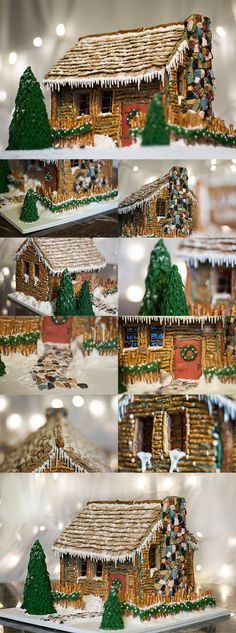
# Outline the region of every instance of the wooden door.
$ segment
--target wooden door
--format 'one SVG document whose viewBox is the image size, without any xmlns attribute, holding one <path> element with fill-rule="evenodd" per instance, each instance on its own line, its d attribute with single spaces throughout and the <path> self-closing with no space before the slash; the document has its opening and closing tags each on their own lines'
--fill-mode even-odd
<svg viewBox="0 0 236 633">
<path fill-rule="evenodd" d="M 54 323 L 53 319 L 50 317 L 44 317 L 43 319 L 42 338 L 43 342 L 58 343 L 69 344 L 71 340 L 72 336 L 72 323 L 73 317 L 68 317 L 65 323 L 58 324 Z"/>
<path fill-rule="evenodd" d="M 115 572 L 109 572 L 108 577 L 108 587 L 110 591 L 111 586 L 113 581 L 117 579 L 120 580 L 121 584 L 121 587 L 119 591 L 119 598 L 120 600 L 124 600 L 125 599 L 126 591 L 126 575 L 125 573 Z"/>
<path fill-rule="evenodd" d="M 174 363 L 173 367 L 174 371 L 174 379 L 190 379 L 195 380 L 199 379 L 202 374 L 202 340 L 198 338 L 176 338 L 174 342 Z M 195 346 L 197 353 L 195 359 L 191 360 L 186 360 L 182 357 L 181 353 L 182 349 L 189 345 Z"/>
<path fill-rule="evenodd" d="M 122 145 L 125 146 L 131 145 L 132 141 L 132 140 L 129 134 L 130 126 L 128 122 L 127 121 L 127 115 L 134 109 L 138 109 L 143 112 L 145 113 L 147 112 L 148 104 L 147 102 L 139 102 L 135 103 L 123 103 L 122 106 Z"/>
<path fill-rule="evenodd" d="M 44 189 L 50 192 L 51 191 L 56 191 L 57 189 L 57 169 L 56 165 L 52 164 L 46 164 L 44 168 L 44 176 L 43 185 Z"/>
</svg>

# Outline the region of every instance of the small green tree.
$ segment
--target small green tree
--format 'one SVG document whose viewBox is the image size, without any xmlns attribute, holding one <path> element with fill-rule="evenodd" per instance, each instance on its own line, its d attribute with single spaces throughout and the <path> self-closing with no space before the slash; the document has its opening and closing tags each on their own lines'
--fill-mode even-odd
<svg viewBox="0 0 236 633">
<path fill-rule="evenodd" d="M 139 312 L 140 315 L 151 316 L 160 315 L 160 306 L 162 299 L 162 295 L 168 274 L 171 268 L 171 260 L 168 252 L 162 239 L 160 239 L 155 246 L 151 253 L 148 271 L 145 281 L 145 292 Z"/>
<path fill-rule="evenodd" d="M 170 135 L 168 126 L 166 122 L 165 115 L 161 94 L 157 92 L 154 96 L 149 105 L 146 121 L 144 129 L 142 133 L 142 145 L 166 145 L 170 144 Z"/>
<path fill-rule="evenodd" d="M 29 66 L 21 77 L 18 91 L 15 102 L 15 106 L 9 130 L 9 140 L 7 149 L 11 150 L 24 149 L 43 149 L 52 146 L 52 131 L 49 122 L 45 102 L 40 85 Z"/>
<path fill-rule="evenodd" d="M 26 579 L 24 587 L 22 609 L 25 609 L 27 613 L 38 615 L 56 613 L 56 610 L 53 605 L 53 601 L 51 585 L 46 563 L 45 554 L 39 540 L 36 540 L 31 549 Z"/>
<path fill-rule="evenodd" d="M 77 315 L 80 316 L 94 316 L 94 315 L 91 296 L 90 289 L 90 284 L 89 280 L 85 280 L 82 285 L 78 295 L 77 295 L 76 299 L 77 311 Z"/>
<path fill-rule="evenodd" d="M 3 361 L 2 360 L 0 356 L 0 376 L 2 376 L 6 374 L 6 367 Z"/>
<path fill-rule="evenodd" d="M 8 177 L 10 172 L 9 167 L 8 161 L 6 160 L 0 160 L 0 193 L 6 193 L 8 190 Z"/>
<path fill-rule="evenodd" d="M 164 316 L 179 316 L 188 315 L 189 312 L 185 296 L 183 284 L 181 276 L 176 265 L 172 265 L 171 269 L 167 278 L 166 285 L 165 289 L 163 293 L 163 298 L 161 304 L 161 310 L 160 314 Z"/>
<path fill-rule="evenodd" d="M 76 302 L 71 276 L 68 270 L 69 269 L 65 269 L 62 274 L 58 291 L 58 294 L 56 302 L 55 316 L 76 316 L 77 314 Z"/>
<path fill-rule="evenodd" d="M 37 202 L 37 198 L 33 189 L 29 189 L 26 194 L 24 200 L 20 216 L 20 220 L 23 222 L 34 222 L 38 220 L 39 216 L 36 203 Z"/>
<path fill-rule="evenodd" d="M 122 614 L 121 604 L 119 600 L 118 593 L 121 583 L 119 579 L 115 579 L 112 583 L 110 591 L 107 599 L 104 605 L 104 609 L 101 623 L 100 628 L 105 630 L 109 630 L 124 629 L 124 622 Z"/>
</svg>

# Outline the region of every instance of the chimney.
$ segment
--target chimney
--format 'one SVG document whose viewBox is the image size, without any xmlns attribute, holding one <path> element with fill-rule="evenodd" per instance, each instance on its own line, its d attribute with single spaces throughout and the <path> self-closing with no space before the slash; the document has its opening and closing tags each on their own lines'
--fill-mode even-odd
<svg viewBox="0 0 236 633">
<path fill-rule="evenodd" d="M 189 49 L 187 50 L 188 60 L 187 65 L 186 80 L 187 84 L 186 91 L 186 99 L 185 104 L 188 110 L 194 110 L 204 119 L 212 115 L 212 102 L 214 98 L 214 90 L 213 86 L 214 80 L 214 74 L 212 68 L 212 35 L 210 18 L 197 14 L 186 19 L 185 24 L 186 37 L 188 42 Z"/>
</svg>

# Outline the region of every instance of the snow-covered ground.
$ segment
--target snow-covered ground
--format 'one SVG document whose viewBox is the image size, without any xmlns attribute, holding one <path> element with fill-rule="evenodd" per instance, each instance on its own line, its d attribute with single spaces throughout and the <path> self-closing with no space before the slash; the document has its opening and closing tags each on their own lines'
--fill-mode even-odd
<svg viewBox="0 0 236 633">
<path fill-rule="evenodd" d="M 95 316 L 116 316 L 118 313 L 118 293 L 104 295 L 104 290 L 102 287 L 98 287 L 94 290 L 93 295 L 94 297 L 93 308 Z M 51 302 L 39 301 L 35 298 L 31 296 L 26 295 L 22 292 L 15 291 L 9 294 L 8 298 L 14 301 L 36 313 L 43 316 L 46 315 L 50 316 L 54 314 L 56 301 Z"/>
<path fill-rule="evenodd" d="M 90 632 L 99 631 L 101 620 L 101 615 L 93 617 L 88 612 L 83 614 L 78 611 L 68 609 L 66 616 L 65 610 L 57 616 L 38 616 L 26 614 L 24 611 L 17 607 L 15 608 L 1 610 L 0 617 L 7 620 L 12 620 L 30 625 L 39 626 L 45 628 L 55 629 L 71 633 Z M 141 622 L 140 618 L 130 616 L 125 619 L 125 626 L 124 631 L 128 629 L 130 633 L 135 633 L 137 630 L 144 633 L 151 631 L 161 632 L 168 631 L 173 631 L 176 629 L 183 629 L 183 627 L 201 623 L 220 618 L 230 616 L 230 612 L 226 609 L 219 607 L 209 607 L 203 610 L 191 612 L 182 612 L 178 614 L 156 618 L 152 618 L 148 621 Z"/>
<path fill-rule="evenodd" d="M 236 155 L 236 150 L 232 148 L 207 144 L 202 144 L 188 145 L 182 140 L 173 142 L 169 145 L 157 146 L 141 146 L 138 142 L 126 147 L 117 147 L 109 136 L 95 135 L 95 146 L 89 146 L 82 148 L 74 146 L 63 148 L 50 148 L 42 150 L 22 150 L 0 151 L 0 159 L 38 159 L 43 160 L 70 159 L 74 157 L 80 159 L 101 159 L 101 149 L 103 159 L 152 159 L 171 160 L 200 159 L 200 160 L 216 158 L 222 160 L 232 160 Z"/>
<path fill-rule="evenodd" d="M 89 387 L 84 390 L 87 395 L 104 394 L 108 395 L 117 393 L 117 355 L 109 356 L 102 356 L 95 350 L 88 356 L 84 357 L 81 350 L 77 350 L 68 369 L 67 374 L 67 378 L 75 378 L 78 382 L 87 384 Z M 6 366 L 6 374 L 0 378 L 0 390 L 2 394 L 27 394 L 40 393 L 37 383 L 33 380 L 32 371 L 37 364 L 38 359 L 42 352 L 42 344 L 40 343 L 37 354 L 32 354 L 28 356 L 24 356 L 19 353 L 10 354 L 9 356 L 2 354 L 1 357 Z M 73 395 L 83 390 L 78 387 L 74 389 L 69 389 L 68 394 Z M 52 393 L 65 393 L 65 389 L 55 387 Z"/>
<path fill-rule="evenodd" d="M 187 393 L 192 395 L 197 394 L 216 394 L 228 396 L 235 396 L 235 384 L 231 383 L 222 383 L 215 375 L 211 382 L 207 382 L 203 374 L 199 381 L 185 380 L 172 380 L 169 374 L 169 381 L 167 378 L 164 385 L 159 381 L 149 384 L 143 381 L 138 381 L 127 387 L 127 392 L 135 394 L 145 394 L 158 393 L 175 395 L 176 394 L 185 394 Z"/>
</svg>

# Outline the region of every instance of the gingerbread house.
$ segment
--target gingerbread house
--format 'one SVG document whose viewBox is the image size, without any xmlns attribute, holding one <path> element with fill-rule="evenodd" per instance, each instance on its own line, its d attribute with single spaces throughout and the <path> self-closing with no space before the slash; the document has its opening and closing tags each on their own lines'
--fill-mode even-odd
<svg viewBox="0 0 236 633">
<path fill-rule="evenodd" d="M 119 438 L 118 461 L 120 472 L 139 472 L 143 471 L 154 472 L 236 472 L 236 402 L 225 396 L 159 395 L 139 395 L 127 394 L 119 401 Z"/>
<path fill-rule="evenodd" d="M 180 244 L 178 254 L 185 262 L 187 267 L 186 297 L 189 304 L 196 304 L 208 314 L 212 307 L 223 306 L 227 309 L 236 307 L 236 240 L 232 238 L 212 238 L 196 237 L 188 238 Z"/>
<path fill-rule="evenodd" d="M 76 427 L 69 423 L 67 419 L 67 413 L 65 409 L 54 409 L 50 407 L 46 411 L 46 423 L 34 433 L 31 433 L 27 439 L 16 447 L 8 450 L 2 465 L 0 465 L 0 472 L 47 472 L 104 472 L 109 471 L 102 452 L 83 437 Z"/>
<path fill-rule="evenodd" d="M 36 352 L 37 348 L 37 343 L 40 337 L 41 321 L 41 317 L 32 317 L 28 318 L 24 317 L 7 317 L 0 316 L 0 353 L 7 355 L 18 352 L 26 356 Z"/>
<path fill-rule="evenodd" d="M 128 386 L 140 381 L 157 384 L 163 374 L 168 375 L 173 379 L 199 381 L 202 374 L 208 373 L 209 368 L 225 369 L 232 365 L 235 374 L 235 318 L 216 316 L 160 317 L 128 316 L 119 318 L 120 348 L 119 360 L 123 383 Z"/>
<path fill-rule="evenodd" d="M 120 234 L 127 237 L 136 236 L 160 236 L 172 237 L 189 235 L 196 224 L 197 212 L 197 199 L 193 192 L 189 189 L 188 182 L 188 172 L 186 168 L 173 166 L 173 168 L 165 175 L 150 183 L 144 185 L 136 192 L 130 195 L 120 202 L 118 212 L 119 216 Z"/>
<path fill-rule="evenodd" d="M 75 591 L 79 591 L 82 597 L 91 594 L 106 599 L 113 581 L 118 578 L 121 583 L 120 597 L 126 602 L 141 606 L 157 603 L 159 597 L 174 597 L 179 593 L 184 598 L 188 591 L 194 591 L 194 577 L 193 556 L 197 541 L 186 528 L 186 506 L 184 498 L 168 497 L 161 501 L 154 500 L 138 501 L 99 501 L 89 502 L 82 511 L 60 535 L 54 544 L 53 551 L 60 556 L 60 577 L 59 590 L 66 593 L 68 585 Z"/>
<path fill-rule="evenodd" d="M 137 115 L 141 115 L 145 118 L 150 100 L 158 92 L 162 92 L 165 105 L 171 108 L 171 123 L 179 123 L 180 115 L 190 110 L 198 116 L 200 122 L 212 116 L 213 85 L 214 77 L 212 67 L 212 39 L 210 18 L 195 14 L 181 22 L 82 37 L 77 42 L 52 68 L 46 75 L 44 83 L 51 91 L 51 125 L 55 130 L 58 138 L 70 144 L 76 144 L 79 137 L 83 144 L 83 135 L 92 130 L 93 134 L 108 135 L 119 145 L 129 145 L 131 141 L 130 131 L 132 122 Z M 92 135 L 89 142 L 93 142 Z"/>
<path fill-rule="evenodd" d="M 43 162 L 38 160 L 15 161 L 11 161 L 10 166 L 9 185 L 14 188 L 23 192 L 30 186 L 35 189 L 39 200 L 46 206 L 54 212 L 59 212 L 74 207 L 95 202 L 105 201 L 113 198 L 117 195 L 116 182 L 113 186 L 114 175 L 113 168 L 113 164 L 111 160 L 78 160 L 67 159 Z"/>
<path fill-rule="evenodd" d="M 106 266 L 106 261 L 96 247 L 94 241 L 90 238 L 27 238 L 20 247 L 17 252 L 15 257 L 16 261 L 16 292 L 21 292 L 27 295 L 34 297 L 39 301 L 51 301 L 57 297 L 61 276 L 64 270 L 68 269 L 71 275 L 74 291 L 77 294 L 85 280 L 90 280 L 92 290 L 101 284 L 101 277 L 100 270 Z"/>
</svg>

